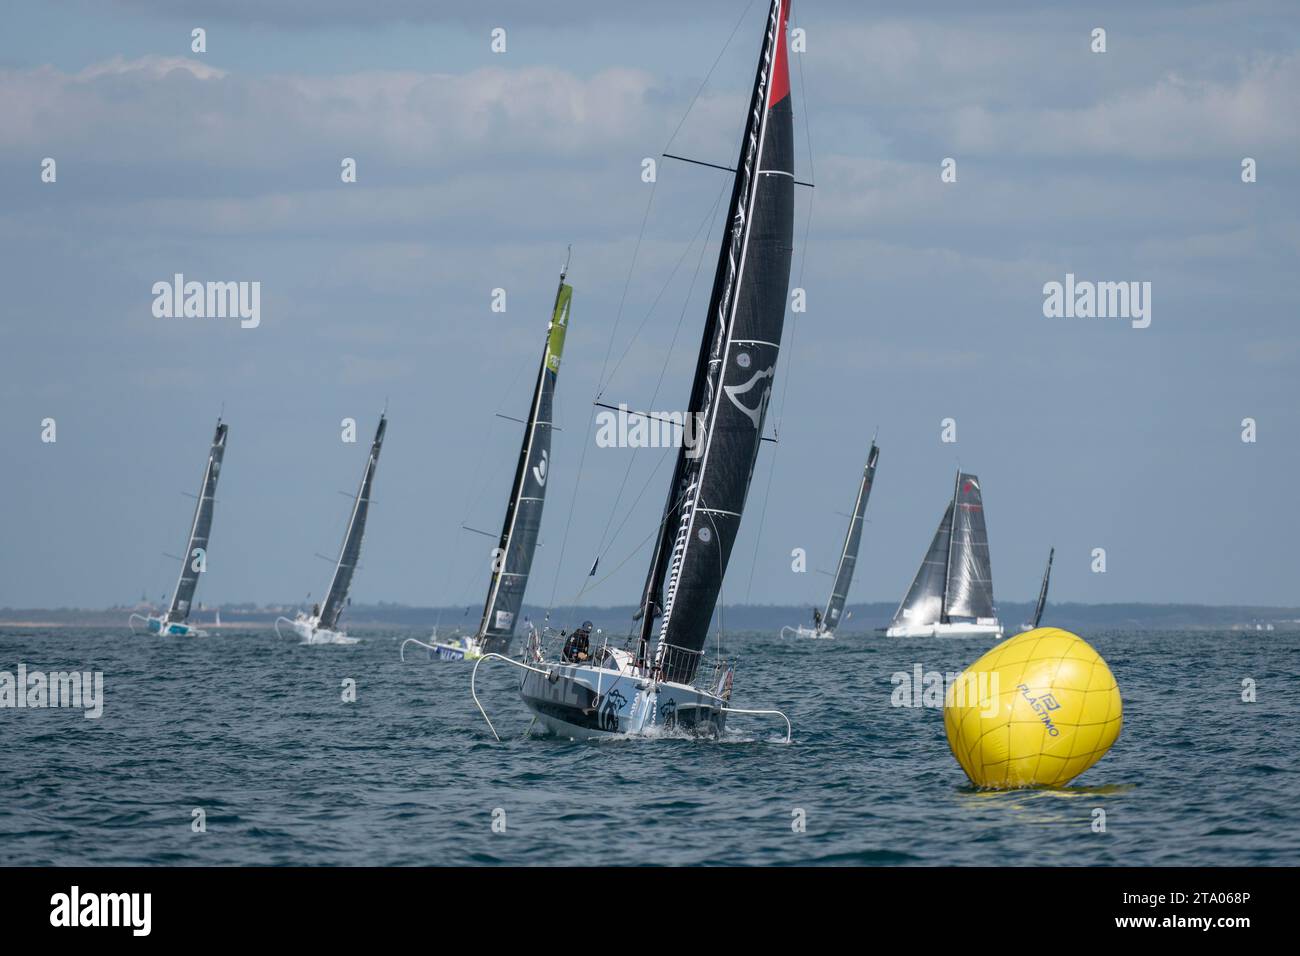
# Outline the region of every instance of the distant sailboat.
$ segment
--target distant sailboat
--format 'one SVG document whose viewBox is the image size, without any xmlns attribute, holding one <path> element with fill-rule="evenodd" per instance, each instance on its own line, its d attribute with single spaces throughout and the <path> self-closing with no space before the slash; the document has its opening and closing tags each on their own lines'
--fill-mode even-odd
<svg viewBox="0 0 1300 956">
<path fill-rule="evenodd" d="M 1054 556 L 1054 547 L 1049 550 L 1049 555 L 1043 576 L 1036 606 L 1031 622 L 1022 625 L 1022 630 L 1026 631 L 1035 629 L 1039 627 L 1045 609 L 1049 587 L 1051 570 Z"/>
<path fill-rule="evenodd" d="M 427 648 L 435 658 L 446 660 L 475 660 L 488 653 L 509 654 L 536 550 L 550 471 L 554 397 L 569 320 L 573 288 L 566 283 L 568 264 L 562 269 L 518 460 L 481 619 L 475 634 L 438 641 L 436 631 L 428 643 L 412 638 L 403 641 Z"/>
<path fill-rule="evenodd" d="M 200 575 L 206 571 L 208 543 L 214 514 L 215 496 L 226 444 L 228 428 L 219 418 L 215 429 L 185 550 L 179 578 L 168 610 L 162 616 L 131 614 L 128 620 L 130 626 L 138 619 L 144 622 L 149 632 L 172 636 L 206 636 L 207 632 L 187 622 Z"/>
<path fill-rule="evenodd" d="M 699 424 L 694 442 L 681 442 L 640 603 L 638 629 L 626 648 L 569 641 L 559 660 L 546 658 L 539 642 L 531 642 L 524 663 L 489 654 L 521 668 L 521 699 L 542 725 L 555 734 L 582 739 L 619 734 L 641 735 L 676 728 L 707 736 L 720 736 L 730 713 L 784 714 L 731 707 L 733 669 L 720 658 L 705 665 L 704 649 L 749 490 L 773 384 L 785 315 L 793 242 L 793 130 L 785 34 L 790 0 L 771 0 L 734 181 L 686 414 Z"/>
<path fill-rule="evenodd" d="M 276 630 L 279 635 L 279 624 L 285 621 L 306 644 L 355 644 L 359 639 L 348 636 L 339 625 L 340 618 L 349 601 L 348 595 L 359 557 L 370 504 L 375 473 L 386 430 L 386 416 L 381 414 L 361 481 L 355 497 L 348 526 L 324 603 L 313 608 L 311 613 L 300 613 L 292 620 L 282 617 L 276 619 Z"/>
<path fill-rule="evenodd" d="M 981 636 L 1002 637 L 1003 629 L 997 618 L 993 599 L 990 557 L 980 485 L 977 476 L 958 471 L 952 499 L 910 588 L 885 635 L 892 637 Z"/>
<path fill-rule="evenodd" d="M 840 624 L 849 589 L 854 573 L 862 538 L 865 512 L 873 484 L 879 452 L 878 448 L 873 440 L 870 449 L 853 512 L 851 516 L 830 596 L 824 612 L 820 613 L 814 611 L 814 626 L 782 627 L 782 636 L 794 636 L 810 638 L 833 638 L 836 627 Z"/>
</svg>

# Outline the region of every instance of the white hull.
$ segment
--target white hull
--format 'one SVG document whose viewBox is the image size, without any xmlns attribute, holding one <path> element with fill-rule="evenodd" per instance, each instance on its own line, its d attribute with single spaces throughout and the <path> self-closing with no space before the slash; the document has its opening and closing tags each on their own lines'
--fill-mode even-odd
<svg viewBox="0 0 1300 956">
<path fill-rule="evenodd" d="M 628 672 L 581 664 L 551 664 L 542 672 L 532 669 L 525 672 L 520 689 L 524 703 L 546 729 L 556 735 L 582 740 L 628 735 L 652 735 L 656 733 L 683 731 L 707 737 L 721 737 L 726 722 L 726 704 L 721 698 L 693 687 L 673 682 L 654 682 Z"/>
<path fill-rule="evenodd" d="M 731 707 L 728 702 L 731 683 L 731 670 L 720 679 L 716 694 L 678 682 L 654 679 L 645 667 L 636 667 L 629 651 L 604 647 L 597 651 L 592 662 L 568 663 L 542 660 L 537 646 L 531 641 L 525 660 L 513 660 L 491 651 L 475 663 L 470 682 L 471 695 L 497 740 L 501 739 L 474 689 L 479 665 L 488 660 L 499 660 L 521 670 L 520 696 L 539 724 L 552 734 L 577 740 L 684 733 L 710 738 L 722 737 L 728 713 L 781 718 L 786 727 L 786 744 L 791 740 L 791 724 L 785 714 L 777 710 L 756 710 Z"/>
<path fill-rule="evenodd" d="M 949 637 L 956 638 L 980 637 L 997 639 L 1003 637 L 1003 629 L 1000 623 L 994 624 L 984 624 L 960 622 L 945 624 L 939 623 L 923 625 L 907 625 L 891 627 L 886 630 L 886 637 L 919 638 Z"/>
<path fill-rule="evenodd" d="M 781 631 L 781 637 L 794 637 L 810 639 L 834 639 L 834 632 L 820 628 L 810 628 L 803 625 L 794 627 L 788 626 L 783 627 Z"/>
<path fill-rule="evenodd" d="M 350 637 L 344 632 L 319 627 L 316 619 L 300 615 L 292 620 L 282 617 L 277 619 L 276 624 L 277 635 L 279 632 L 279 623 L 283 621 L 290 625 L 295 634 L 301 638 L 302 645 L 351 645 L 359 643 L 359 639 Z"/>
</svg>

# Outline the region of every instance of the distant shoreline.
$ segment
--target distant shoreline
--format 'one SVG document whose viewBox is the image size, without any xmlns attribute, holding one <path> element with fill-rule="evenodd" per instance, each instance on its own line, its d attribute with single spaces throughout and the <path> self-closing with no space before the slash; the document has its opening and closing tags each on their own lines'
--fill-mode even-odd
<svg viewBox="0 0 1300 956">
<path fill-rule="evenodd" d="M 1086 604 L 1049 602 L 1042 623 L 1072 630 L 1208 630 L 1267 633 L 1300 631 L 1300 607 L 1172 604 Z M 477 605 L 448 608 L 379 604 L 350 606 L 343 619 L 352 628 L 382 628 L 429 633 L 436 627 L 444 633 L 476 629 L 482 612 Z M 0 607 L 0 627 L 20 629 L 95 627 L 126 627 L 127 616 L 147 610 L 136 606 L 98 609 L 48 609 Z M 518 620 L 567 629 L 587 619 L 610 634 L 631 632 L 634 609 L 630 606 L 598 607 L 558 607 L 550 609 L 525 605 Z M 723 607 L 713 623 L 733 632 L 763 631 L 812 621 L 812 607 L 799 605 L 738 605 Z M 189 622 L 207 630 L 245 631 L 271 628 L 277 616 L 293 616 L 299 609 L 290 605 L 257 606 L 245 604 L 199 609 Z M 887 626 L 897 609 L 893 602 L 850 604 L 841 631 L 846 634 L 868 632 Z M 1034 611 L 1029 602 L 1000 602 L 998 614 L 1007 634 L 1015 634 Z M 219 610 L 222 620 L 218 625 L 212 619 Z"/>
</svg>

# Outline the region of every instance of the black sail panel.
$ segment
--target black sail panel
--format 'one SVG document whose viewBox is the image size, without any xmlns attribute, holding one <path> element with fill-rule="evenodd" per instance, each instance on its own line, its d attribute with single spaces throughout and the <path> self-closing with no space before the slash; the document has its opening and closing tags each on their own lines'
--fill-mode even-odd
<svg viewBox="0 0 1300 956">
<path fill-rule="evenodd" d="M 893 626 L 921 626 L 939 623 L 942 619 L 944 594 L 953 519 L 953 509 L 951 501 L 946 509 L 935 535 L 908 592 L 893 618 Z"/>
<path fill-rule="evenodd" d="M 954 500 L 955 507 L 944 611 L 948 618 L 992 619 L 996 616 L 993 597 L 990 555 L 979 479 L 974 474 L 959 473 Z"/>
<path fill-rule="evenodd" d="M 386 429 L 386 418 L 381 415 L 361 482 L 356 497 L 343 544 L 327 596 L 321 607 L 318 627 L 334 630 L 346 605 L 351 584 L 360 556 L 362 542 L 370 504 L 375 473 Z"/>
<path fill-rule="evenodd" d="M 1049 586 L 1051 570 L 1054 557 L 1054 547 L 1049 550 L 1049 555 L 1042 580 L 1039 594 L 1031 625 L 1031 630 L 1039 627 L 1045 609 Z"/>
<path fill-rule="evenodd" d="M 530 410 L 498 549 L 494 556 L 493 571 L 479 631 L 485 650 L 501 652 L 507 650 L 515 631 L 538 541 L 550 470 L 554 396 L 570 315 L 572 287 L 564 283 L 562 275 L 547 333 L 546 343 Z"/>
<path fill-rule="evenodd" d="M 866 510 L 875 474 L 879 453 L 877 446 L 873 443 L 870 450 L 834 580 L 831 594 L 822 617 L 822 625 L 825 630 L 833 632 L 839 624 L 855 570 L 862 537 Z"/>
<path fill-rule="evenodd" d="M 183 622 L 188 618 L 200 575 L 206 567 L 208 545 L 214 512 L 216 491 L 225 449 L 228 427 L 219 420 L 214 434 L 186 547 L 184 552 L 181 572 L 166 619 L 172 622 Z"/>
<path fill-rule="evenodd" d="M 785 34 L 790 0 L 773 0 L 738 162 L 727 231 L 723 239 L 689 411 L 703 433 L 678 454 L 679 486 L 670 490 L 669 512 L 655 556 L 665 572 L 658 651 L 667 679 L 688 682 L 694 676 L 743 513 L 772 390 L 784 320 L 793 242 L 793 133 Z M 653 600 L 657 581 L 646 590 Z"/>
</svg>

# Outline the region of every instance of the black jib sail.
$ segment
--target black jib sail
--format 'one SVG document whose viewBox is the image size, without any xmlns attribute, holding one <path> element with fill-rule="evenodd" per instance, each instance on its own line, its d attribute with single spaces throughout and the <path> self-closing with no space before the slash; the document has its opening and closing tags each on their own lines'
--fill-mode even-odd
<svg viewBox="0 0 1300 956">
<path fill-rule="evenodd" d="M 524 596 L 538 540 L 549 473 L 554 394 L 569 320 L 572 291 L 562 271 L 543 354 L 498 548 L 494 555 L 492 576 L 479 629 L 484 651 L 506 652 L 510 644 Z"/>
<path fill-rule="evenodd" d="M 662 614 L 656 654 L 666 679 L 688 683 L 695 674 L 744 509 L 772 389 L 784 321 L 793 243 L 793 131 L 786 34 L 790 0 L 772 0 L 738 159 L 731 198 L 688 408 L 695 424 L 694 437 L 679 452 L 641 606 L 641 641 L 638 659 L 643 661 L 655 617 Z"/>
<path fill-rule="evenodd" d="M 1054 547 L 1049 550 L 1049 555 L 1042 580 L 1039 594 L 1030 629 L 1035 629 L 1039 627 L 1045 609 L 1049 587 L 1051 570 L 1054 557 Z"/>
<path fill-rule="evenodd" d="M 935 535 L 908 592 L 897 610 L 891 626 L 899 627 L 907 625 L 926 625 L 940 622 L 942 618 L 953 518 L 953 504 L 949 502 Z"/>
<path fill-rule="evenodd" d="M 839 624 L 854 573 L 862 537 L 865 513 L 874 479 L 879 452 L 874 441 L 871 446 L 834 580 L 831 594 L 821 621 L 824 630 L 831 633 Z"/>
<path fill-rule="evenodd" d="M 336 629 L 340 616 L 346 606 L 351 583 L 360 556 L 361 546 L 370 504 L 375 473 L 386 429 L 386 417 L 381 415 L 354 503 L 349 522 L 328 594 L 321 608 L 318 627 L 328 630 Z"/>
<path fill-rule="evenodd" d="M 944 605 L 944 623 L 953 618 L 988 619 L 995 617 L 990 556 L 979 479 L 974 474 L 958 473 L 954 496 L 954 508 Z"/>
<path fill-rule="evenodd" d="M 207 551 L 215 504 L 215 495 L 226 443 L 228 427 L 219 420 L 214 433 L 186 548 L 183 554 L 182 567 L 171 605 L 166 616 L 167 622 L 184 622 L 188 617 L 200 574 L 206 570 Z"/>
</svg>

